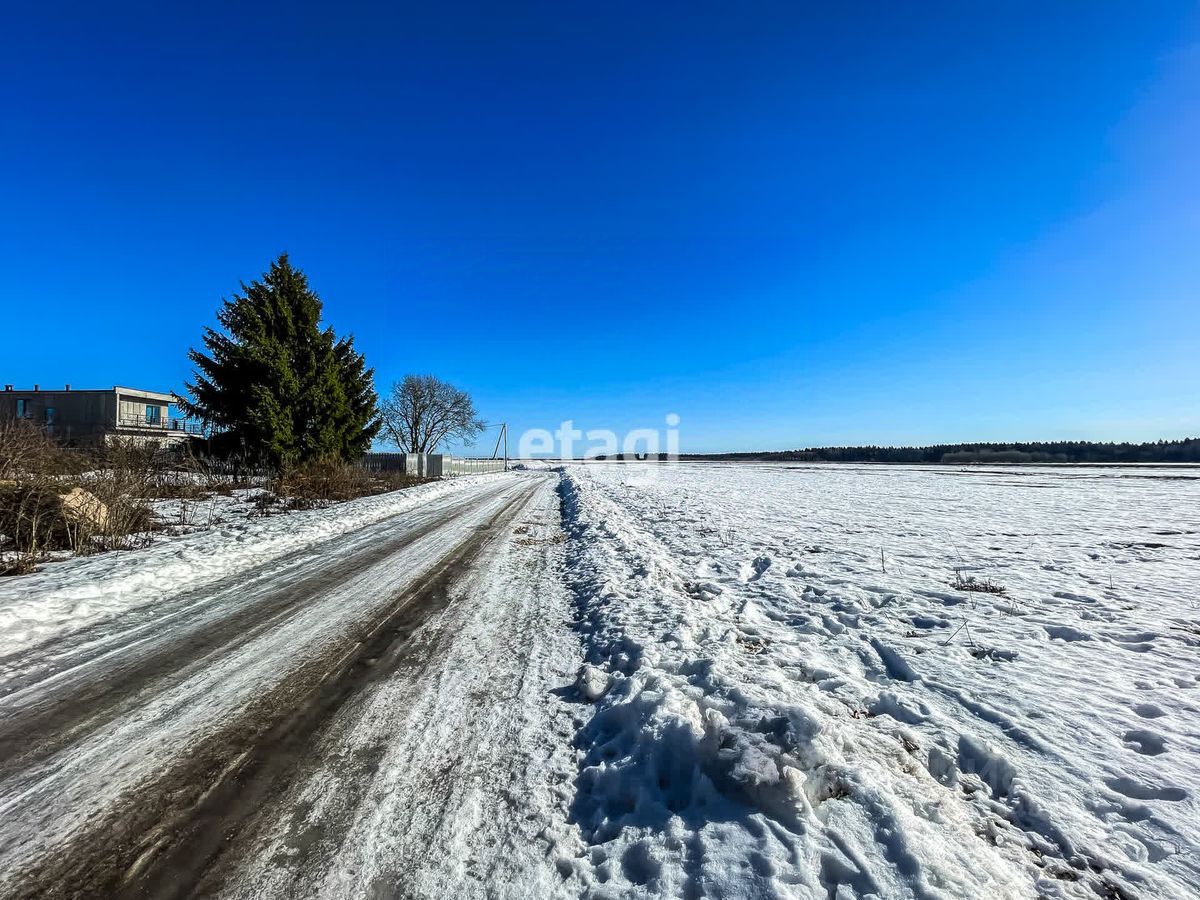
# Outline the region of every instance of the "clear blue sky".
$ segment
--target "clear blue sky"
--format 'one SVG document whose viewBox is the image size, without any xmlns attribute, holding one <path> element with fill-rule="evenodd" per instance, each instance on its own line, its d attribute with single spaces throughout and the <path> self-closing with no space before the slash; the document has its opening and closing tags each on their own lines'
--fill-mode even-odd
<svg viewBox="0 0 1200 900">
<path fill-rule="evenodd" d="M 684 450 L 771 449 L 822 444 L 1066 438 L 1152 439 L 1200 433 L 1200 23 L 1194 3 L 1090 2 L 362 4 L 9 4 L 0 29 L 4 114 L 0 121 L 0 377 L 4 382 L 179 389 L 190 373 L 185 355 L 224 298 L 285 250 L 309 275 L 336 330 L 353 332 L 383 387 L 406 372 L 433 372 L 473 391 L 486 418 L 508 418 L 515 432 L 572 418 L 583 428 L 655 427 L 678 412 Z"/>
</svg>

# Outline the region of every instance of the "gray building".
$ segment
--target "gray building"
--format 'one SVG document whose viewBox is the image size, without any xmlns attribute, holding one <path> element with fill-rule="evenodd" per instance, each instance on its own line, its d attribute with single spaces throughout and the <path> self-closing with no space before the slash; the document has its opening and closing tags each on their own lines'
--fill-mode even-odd
<svg viewBox="0 0 1200 900">
<path fill-rule="evenodd" d="M 169 407 L 173 398 L 170 394 L 115 386 L 109 389 L 91 390 L 72 390 L 68 384 L 64 390 L 41 390 L 37 384 L 32 390 L 14 390 L 12 385 L 6 385 L 0 395 L 0 419 L 21 419 L 35 424 L 57 439 L 72 445 L 104 445 L 118 438 L 164 445 L 180 443 L 201 431 L 198 424 L 169 416 Z"/>
</svg>

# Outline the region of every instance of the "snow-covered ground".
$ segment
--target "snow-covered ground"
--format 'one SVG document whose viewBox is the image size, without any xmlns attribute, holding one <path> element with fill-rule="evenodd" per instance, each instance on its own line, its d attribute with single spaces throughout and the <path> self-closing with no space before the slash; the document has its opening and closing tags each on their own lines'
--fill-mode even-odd
<svg viewBox="0 0 1200 900">
<path fill-rule="evenodd" d="M 554 868 L 522 863 L 544 857 L 543 825 L 529 808 L 565 810 L 572 763 L 570 714 L 552 690 L 570 683 L 579 660 L 556 560 L 563 551 L 554 476 L 498 475 L 403 492 L 425 498 L 420 505 L 206 588 L 140 607 L 10 657 L 0 679 L 0 896 L 111 896 L 117 885 L 137 896 L 173 895 L 198 882 L 197 891 L 266 896 L 348 896 L 345 886 L 368 876 L 383 889 L 430 870 L 477 883 L 510 868 L 560 881 Z M 484 848 L 471 843 L 479 828 L 510 841 Z M 348 504 L 322 512 L 345 525 Z M 548 766 L 560 770 L 557 789 L 544 781 Z M 383 513 L 371 504 L 358 504 L 359 517 Z M 267 522 L 301 523 L 296 515 Z M 400 495 L 375 499 L 398 504 Z"/>
<path fill-rule="evenodd" d="M 1200 880 L 1200 667 L 1200 470 L 1183 468 L 1015 468 L 595 463 L 459 479 L 287 516 L 248 518 L 243 497 L 140 550 L 53 563 L 34 575 L 0 581 L 0 894 L 110 893 L 114 885 L 239 897 L 472 897 L 1121 898 L 1195 898 Z M 963 582 L 1003 587 L 1003 594 L 961 590 Z"/>
<path fill-rule="evenodd" d="M 175 528 L 154 534 L 149 547 L 50 562 L 31 575 L 0 579 L 0 659 L 140 606 L 154 603 L 282 556 L 316 546 L 328 540 L 504 475 L 481 475 L 439 481 L 324 508 L 265 517 L 253 516 L 255 490 L 191 501 L 157 501 L 154 512 L 164 521 L 177 523 Z"/>
<path fill-rule="evenodd" d="M 592 667 L 578 679 L 581 692 L 597 697 L 595 714 L 578 735 L 582 756 L 571 811 L 584 849 L 558 861 L 578 891 L 598 896 L 999 897 L 1187 898 L 1200 894 L 1200 611 L 1200 470 L 1163 468 L 953 468 L 811 465 L 599 464 L 566 466 L 561 489 L 567 534 L 566 567 Z M 958 576 L 1000 585 L 1004 594 L 965 592 L 951 586 Z"/>
<path fill-rule="evenodd" d="M 335 720 L 307 754 L 306 771 L 261 819 L 262 827 L 240 837 L 239 864 L 225 877 L 220 895 L 251 900 L 274 897 L 444 897 L 531 898 L 571 896 L 573 888 L 554 862 L 561 856 L 573 857 L 581 848 L 568 816 L 575 769 L 572 742 L 574 713 L 582 707 L 567 692 L 580 661 L 579 642 L 570 627 L 570 598 L 561 581 L 563 542 L 554 478 L 542 477 L 535 496 L 450 588 L 447 607 L 412 633 L 402 677 L 379 679 L 341 708 Z"/>
</svg>

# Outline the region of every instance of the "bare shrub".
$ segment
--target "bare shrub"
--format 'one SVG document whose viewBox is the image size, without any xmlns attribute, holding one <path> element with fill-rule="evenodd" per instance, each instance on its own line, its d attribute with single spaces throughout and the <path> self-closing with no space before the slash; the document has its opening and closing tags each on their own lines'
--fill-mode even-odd
<svg viewBox="0 0 1200 900">
<path fill-rule="evenodd" d="M 193 473 L 196 480 L 203 483 L 207 492 L 229 497 L 239 490 L 266 487 L 278 474 L 250 462 L 245 458 L 237 455 L 226 458 L 201 457 L 193 454 L 192 449 L 188 447 L 180 464 L 182 468 Z"/>
<path fill-rule="evenodd" d="M 0 534 L 4 535 L 7 543 L 18 552 L 38 557 L 51 550 L 72 548 L 72 536 L 62 511 L 62 486 L 53 480 L 28 478 L 7 482 L 0 486 Z"/>
<path fill-rule="evenodd" d="M 252 516 L 268 516 L 286 511 L 286 503 L 278 496 L 269 490 L 259 493 L 252 501 L 253 508 Z"/>
<path fill-rule="evenodd" d="M 11 482 L 35 469 L 41 468 L 39 457 L 43 451 L 45 443 L 45 437 L 41 430 L 22 420 L 1 420 L 0 425 L 0 482 Z"/>
<path fill-rule="evenodd" d="M 955 579 L 951 584 L 955 589 L 968 592 L 974 592 L 1001 595 L 1005 594 L 1007 589 L 1003 586 L 993 582 L 989 579 L 979 581 L 973 576 L 963 576 L 961 571 L 956 570 Z"/>
<path fill-rule="evenodd" d="M 420 483 L 422 480 L 399 473 L 371 472 L 359 467 L 336 460 L 314 460 L 286 469 L 269 484 L 270 493 L 287 502 L 287 506 L 295 509 L 310 508 L 400 489 Z"/>
<path fill-rule="evenodd" d="M 146 501 L 159 495 L 167 467 L 166 461 L 155 446 L 143 444 L 130 440 L 116 440 L 105 447 L 96 458 L 97 467 L 86 480 L 87 489 L 105 506 L 106 514 L 96 533 L 89 536 L 94 549 L 127 549 L 146 543 L 155 522 Z"/>
<path fill-rule="evenodd" d="M 17 574 L 30 571 L 53 550 L 73 549 L 74 538 L 63 513 L 61 496 L 70 489 L 69 479 L 75 459 L 47 437 L 41 429 L 31 423 L 17 420 L 0 422 L 0 549 L 6 550 L 0 571 Z"/>
<path fill-rule="evenodd" d="M 78 474 L 80 468 L 78 455 L 64 449 L 45 434 L 43 429 L 32 423 L 24 420 L 0 420 L 0 482 L 22 481 L 32 477 L 46 477 Z"/>
<path fill-rule="evenodd" d="M 224 475 L 215 470 L 210 462 L 195 455 L 186 444 L 179 453 L 168 456 L 160 452 L 152 458 L 158 464 L 150 485 L 152 498 L 184 501 L 205 499 L 215 493 L 230 496 L 238 487 L 252 487 L 250 479 L 243 478 L 239 479 Z"/>
<path fill-rule="evenodd" d="M 52 552 L 63 551 L 85 554 L 110 549 L 125 549 L 145 543 L 154 521 L 145 502 L 161 477 L 162 463 L 150 448 L 116 444 L 96 454 L 64 449 L 33 424 L 22 422 L 0 422 L 0 469 L 6 477 L 0 480 L 0 550 L 6 551 L 3 570 L 11 574 L 29 572 Z"/>
<path fill-rule="evenodd" d="M 120 439 L 92 452 L 65 450 L 29 422 L 0 422 L 0 574 L 18 574 L 31 571 L 52 553 L 68 551 L 80 554 L 136 548 L 150 542 L 152 531 L 159 527 L 150 509 L 151 500 L 172 499 L 180 502 L 180 524 L 190 525 L 196 513 L 192 502 L 217 493 L 227 495 L 240 488 L 268 486 L 255 500 L 258 515 L 322 506 L 411 486 L 422 481 L 399 473 L 372 472 L 338 461 L 316 461 L 290 468 L 269 479 L 248 470 L 223 472 L 190 455 L 170 455 L 151 445 Z"/>
<path fill-rule="evenodd" d="M 151 490 L 148 499 L 192 501 L 204 499 L 212 494 L 220 491 L 220 487 L 189 477 L 189 472 L 171 469 L 162 472 L 150 486 Z"/>
<path fill-rule="evenodd" d="M 29 554 L 16 554 L 9 558 L 0 558 L 0 576 L 17 576 L 32 573 L 36 570 L 39 558 Z"/>
</svg>

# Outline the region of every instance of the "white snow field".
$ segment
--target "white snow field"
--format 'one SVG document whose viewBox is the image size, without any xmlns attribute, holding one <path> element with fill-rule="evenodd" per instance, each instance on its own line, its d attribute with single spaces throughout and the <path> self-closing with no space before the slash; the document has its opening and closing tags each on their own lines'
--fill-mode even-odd
<svg viewBox="0 0 1200 900">
<path fill-rule="evenodd" d="M 570 892 L 604 896 L 871 898 L 1192 898 L 1200 896 L 1200 611 L 1200 470 L 1181 468 L 980 468 L 818 465 L 626 464 L 566 465 L 562 483 L 567 569 L 590 664 L 577 680 L 580 693 L 595 699 L 595 713 L 576 738 L 582 758 L 570 812 L 584 850 L 558 859 Z M 1004 594 L 960 591 L 951 586 L 957 577 L 1004 586 Z"/>
</svg>

